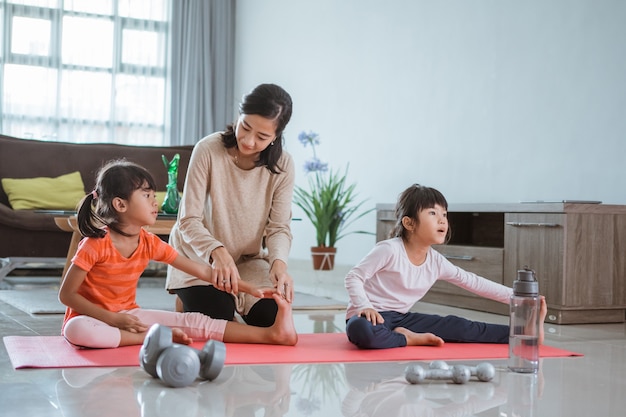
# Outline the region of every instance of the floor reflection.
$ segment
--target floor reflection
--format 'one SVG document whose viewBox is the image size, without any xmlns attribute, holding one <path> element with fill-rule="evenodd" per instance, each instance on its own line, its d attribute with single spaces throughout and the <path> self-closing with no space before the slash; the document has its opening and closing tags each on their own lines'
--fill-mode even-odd
<svg viewBox="0 0 626 417">
<path fill-rule="evenodd" d="M 507 389 L 498 382 L 483 382 L 472 380 L 465 384 L 460 385 L 445 381 L 434 381 L 427 383 L 414 385 L 407 383 L 404 377 L 404 370 L 408 364 L 394 363 L 383 363 L 364 368 L 362 364 L 346 364 L 346 375 L 350 390 L 343 401 L 342 410 L 344 416 L 435 416 L 439 417 L 468 416 L 498 407 L 507 403 Z M 429 364 L 423 364 L 426 368 Z"/>
<path fill-rule="evenodd" d="M 339 363 L 331 364 L 274 365 L 260 366 L 226 366 L 215 381 L 198 381 L 185 388 L 168 388 L 159 380 L 136 368 L 73 368 L 62 370 L 62 377 L 56 385 L 56 401 L 63 417 L 84 416 L 84 411 L 98 409 L 101 416 L 155 417 L 246 416 L 305 416 L 323 413 L 326 408 L 339 410 L 344 417 L 386 416 L 430 416 L 437 417 L 472 416 L 492 409 L 492 415 L 533 417 L 536 411 L 540 375 L 507 373 L 501 366 L 491 382 L 483 382 L 473 379 L 465 384 L 455 384 L 450 381 L 432 381 L 422 384 L 409 384 L 403 376 L 407 363 Z"/>
<path fill-rule="evenodd" d="M 84 410 L 102 409 L 102 416 L 158 417 L 239 416 L 255 415 L 261 409 L 264 416 L 283 416 L 289 411 L 291 398 L 290 383 L 292 370 L 292 366 L 278 366 L 225 367 L 217 379 L 211 382 L 198 380 L 190 386 L 182 388 L 171 388 L 164 385 L 159 379 L 153 378 L 136 368 L 94 368 L 89 370 L 83 369 L 67 369 L 62 372 L 63 377 L 57 384 L 57 399 L 64 416 L 82 416 Z M 77 396 L 74 390 L 80 390 L 82 395 Z M 66 408 L 64 403 L 66 399 L 68 403 Z"/>
</svg>

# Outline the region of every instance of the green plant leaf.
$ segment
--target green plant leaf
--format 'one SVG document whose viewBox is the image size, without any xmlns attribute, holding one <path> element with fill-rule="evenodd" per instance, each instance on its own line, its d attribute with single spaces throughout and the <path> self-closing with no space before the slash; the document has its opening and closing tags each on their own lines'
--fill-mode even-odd
<svg viewBox="0 0 626 417">
<path fill-rule="evenodd" d="M 347 182 L 348 165 L 343 172 L 331 170 L 327 172 L 313 172 L 308 182 L 308 189 L 298 186 L 294 190 L 294 204 L 301 208 L 316 230 L 316 240 L 317 246 L 334 247 L 337 241 L 350 234 L 357 233 L 374 235 L 374 233 L 363 231 L 347 231 L 348 227 L 356 221 L 374 210 L 374 207 L 363 211 L 366 200 L 357 201 L 356 184 Z"/>
</svg>

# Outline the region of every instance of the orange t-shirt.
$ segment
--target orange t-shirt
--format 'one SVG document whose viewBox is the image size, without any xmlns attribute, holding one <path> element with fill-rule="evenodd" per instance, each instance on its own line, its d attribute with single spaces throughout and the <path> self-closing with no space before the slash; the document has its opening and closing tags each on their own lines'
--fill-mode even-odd
<svg viewBox="0 0 626 417">
<path fill-rule="evenodd" d="M 88 272 L 78 291 L 78 293 L 91 302 L 105 309 L 115 312 L 133 309 L 139 307 L 136 302 L 136 289 L 138 281 L 148 264 L 150 260 L 171 264 L 178 255 L 177 251 L 157 236 L 142 229 L 139 236 L 139 244 L 134 253 L 128 258 L 121 255 L 114 246 L 108 233 L 102 238 L 85 238 L 80 242 L 76 253 L 72 260 L 72 264 Z M 70 308 L 66 308 L 63 326 L 71 318 L 80 314 Z"/>
</svg>

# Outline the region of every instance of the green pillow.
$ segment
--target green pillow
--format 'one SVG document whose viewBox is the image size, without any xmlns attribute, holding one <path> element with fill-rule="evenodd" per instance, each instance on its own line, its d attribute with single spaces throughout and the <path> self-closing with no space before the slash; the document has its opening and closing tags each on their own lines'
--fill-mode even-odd
<svg viewBox="0 0 626 417">
<path fill-rule="evenodd" d="M 78 203 L 85 195 L 84 185 L 80 173 L 77 171 L 54 178 L 42 177 L 22 179 L 3 178 L 1 181 L 4 190 L 8 197 L 11 207 L 16 210 L 25 209 L 73 210 L 75 210 Z"/>
</svg>

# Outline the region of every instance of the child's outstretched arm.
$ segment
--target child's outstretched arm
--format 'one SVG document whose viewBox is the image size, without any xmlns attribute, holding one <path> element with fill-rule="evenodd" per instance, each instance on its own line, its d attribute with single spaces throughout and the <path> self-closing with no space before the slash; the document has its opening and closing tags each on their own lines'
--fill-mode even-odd
<svg viewBox="0 0 626 417">
<path fill-rule="evenodd" d="M 92 317 L 119 329 L 134 333 L 142 333 L 148 331 L 148 326 L 140 321 L 137 317 L 129 314 L 113 312 L 105 309 L 93 303 L 81 295 L 78 291 L 88 272 L 75 265 L 71 264 L 61 284 L 58 297 L 60 302 L 80 314 Z"/>
<path fill-rule="evenodd" d="M 197 262 L 188 258 L 183 255 L 179 254 L 171 265 L 173 267 L 196 277 L 209 283 L 214 284 L 212 280 L 212 269 L 210 265 Z M 276 289 L 272 287 L 257 287 L 240 279 L 233 283 L 231 292 L 235 294 L 241 291 L 259 298 L 271 298 L 272 294 L 276 293 Z"/>
</svg>

